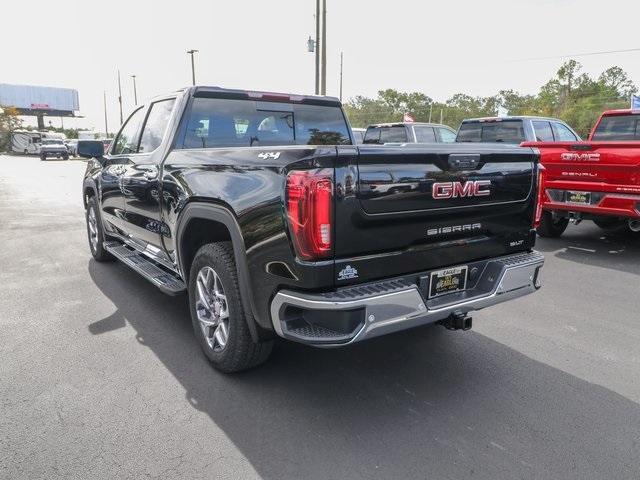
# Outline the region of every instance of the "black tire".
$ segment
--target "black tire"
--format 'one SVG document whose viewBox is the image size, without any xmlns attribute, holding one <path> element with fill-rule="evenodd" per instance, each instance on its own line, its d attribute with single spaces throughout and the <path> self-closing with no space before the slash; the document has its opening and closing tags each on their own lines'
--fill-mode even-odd
<svg viewBox="0 0 640 480">
<path fill-rule="evenodd" d="M 105 250 L 103 244 L 105 239 L 103 225 L 101 219 L 100 212 L 95 197 L 90 197 L 87 203 L 87 207 L 85 212 L 85 216 L 87 227 L 87 234 L 91 253 L 94 259 L 98 262 L 103 262 L 112 260 L 113 256 Z M 96 242 L 92 241 L 92 233 L 90 224 L 90 220 L 92 209 L 95 216 Z"/>
<path fill-rule="evenodd" d="M 41 154 L 40 157 L 41 161 L 45 161 L 47 157 L 45 156 L 47 155 Z"/>
<path fill-rule="evenodd" d="M 63 160 L 69 160 L 69 156 L 68 154 L 63 156 Z"/>
<path fill-rule="evenodd" d="M 543 211 L 543 212 L 540 224 L 537 230 L 538 235 L 547 238 L 557 238 L 561 236 L 567 228 L 570 219 L 563 217 L 554 218 L 552 212 L 548 211 Z"/>
<path fill-rule="evenodd" d="M 617 229 L 621 227 L 625 226 L 625 222 L 617 218 L 600 217 L 602 218 L 593 219 L 594 224 L 598 226 L 599 228 L 607 230 Z"/>
<path fill-rule="evenodd" d="M 216 369 L 226 373 L 243 371 L 261 364 L 267 360 L 273 348 L 273 341 L 257 343 L 253 341 L 247 322 L 254 322 L 251 312 L 245 312 L 242 303 L 232 245 L 228 242 L 206 244 L 198 250 L 191 266 L 188 286 L 190 309 L 194 333 L 203 351 L 209 360 Z M 214 271 L 222 285 L 222 290 L 226 298 L 226 310 L 228 312 L 227 327 L 228 336 L 224 347 L 216 346 L 213 333 L 215 327 L 202 327 L 199 319 L 196 305 L 198 297 L 198 274 L 207 267 Z M 209 332 L 205 338 L 204 328 Z"/>
</svg>

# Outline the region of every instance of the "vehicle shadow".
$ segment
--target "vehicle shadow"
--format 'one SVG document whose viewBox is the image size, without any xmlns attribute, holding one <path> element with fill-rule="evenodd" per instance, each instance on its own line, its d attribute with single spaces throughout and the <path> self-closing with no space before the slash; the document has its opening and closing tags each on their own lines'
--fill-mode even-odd
<svg viewBox="0 0 640 480">
<path fill-rule="evenodd" d="M 577 226 L 570 225 L 562 237 L 554 239 L 537 237 L 536 249 L 548 255 L 553 255 L 558 258 L 588 265 L 640 275 L 640 237 L 635 237 L 619 232 L 603 230 L 592 223 L 587 221 Z"/>
<path fill-rule="evenodd" d="M 185 297 L 166 297 L 121 264 L 96 264 L 92 259 L 87 267 L 93 282 L 117 307 L 115 314 L 87 325 L 97 342 L 102 334 L 129 324 L 135 330 L 137 340 L 152 351 L 184 388 L 187 401 L 219 426 L 263 479 L 304 479 L 507 478 L 634 478 L 640 468 L 640 406 L 618 394 L 531 359 L 476 332 L 449 332 L 439 327 L 429 327 L 380 338 L 345 349 L 331 350 L 314 349 L 291 343 L 279 343 L 269 364 L 235 376 L 220 374 L 208 365 L 193 336 Z"/>
</svg>

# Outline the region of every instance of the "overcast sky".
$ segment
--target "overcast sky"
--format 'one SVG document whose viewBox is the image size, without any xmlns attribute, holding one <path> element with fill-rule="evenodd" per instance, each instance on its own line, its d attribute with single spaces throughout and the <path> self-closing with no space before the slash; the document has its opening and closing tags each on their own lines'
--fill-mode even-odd
<svg viewBox="0 0 640 480">
<path fill-rule="evenodd" d="M 137 75 L 140 100 L 191 84 L 191 72 L 187 48 L 199 49 L 195 64 L 198 84 L 286 92 L 314 93 L 314 55 L 306 51 L 306 39 L 314 33 L 315 0 L 180 0 L 113 0 L 98 2 L 90 0 L 8 0 L 3 2 L 0 49 L 0 82 L 73 88 L 79 91 L 81 114 L 87 118 L 65 121 L 65 126 L 95 127 L 103 131 L 103 91 L 107 91 L 110 132 L 119 125 L 116 71 L 121 70 L 125 116 L 133 107 L 132 73 Z M 345 52 L 344 96 L 372 95 L 384 88 L 423 92 L 439 101 L 459 92 L 475 95 L 489 95 L 510 87 L 524 93 L 535 93 L 555 72 L 563 59 L 515 61 L 577 53 L 640 48 L 637 26 L 633 22 L 640 18 L 640 0 L 394 0 L 327 0 L 328 94 L 338 96 L 340 51 Z M 640 81 L 640 51 L 629 53 L 576 57 L 590 74 L 598 74 L 609 66 L 618 65 L 628 72 L 637 85 Z"/>
</svg>

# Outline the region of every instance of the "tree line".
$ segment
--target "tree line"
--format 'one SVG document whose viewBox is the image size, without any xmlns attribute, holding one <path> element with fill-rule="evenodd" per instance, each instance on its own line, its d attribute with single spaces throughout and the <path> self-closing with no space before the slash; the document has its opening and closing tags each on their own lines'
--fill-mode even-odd
<svg viewBox="0 0 640 480">
<path fill-rule="evenodd" d="M 353 127 L 365 127 L 372 123 L 395 122 L 402 121 L 404 114 L 409 112 L 416 121 L 443 123 L 456 129 L 464 118 L 493 116 L 497 114 L 499 107 L 507 111 L 509 115 L 533 115 L 560 118 L 573 127 L 581 136 L 586 137 L 601 112 L 608 109 L 629 107 L 630 96 L 638 90 L 625 71 L 617 66 L 609 67 L 597 77 L 593 78 L 582 71 L 582 65 L 573 59 L 560 66 L 555 76 L 542 86 L 537 95 L 525 95 L 513 90 L 500 90 L 496 95 L 485 97 L 457 93 L 444 102 L 436 102 L 423 92 L 402 92 L 392 89 L 380 90 L 376 99 L 358 95 L 345 103 L 345 110 Z"/>
</svg>

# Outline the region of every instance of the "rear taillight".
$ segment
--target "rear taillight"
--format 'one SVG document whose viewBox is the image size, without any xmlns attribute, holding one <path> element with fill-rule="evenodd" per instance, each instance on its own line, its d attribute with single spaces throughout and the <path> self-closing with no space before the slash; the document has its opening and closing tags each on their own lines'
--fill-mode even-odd
<svg viewBox="0 0 640 480">
<path fill-rule="evenodd" d="M 544 175 L 545 167 L 539 163 L 538 167 L 537 180 L 537 193 L 535 215 L 533 227 L 537 229 L 540 224 L 542 216 L 543 211 L 542 206 L 544 198 Z"/>
<path fill-rule="evenodd" d="M 298 255 L 301 259 L 308 260 L 327 258 L 332 255 L 332 225 L 333 195 L 333 171 L 328 169 L 300 171 L 293 171 L 288 174 L 286 188 L 286 201 L 287 215 L 294 244 Z"/>
</svg>

